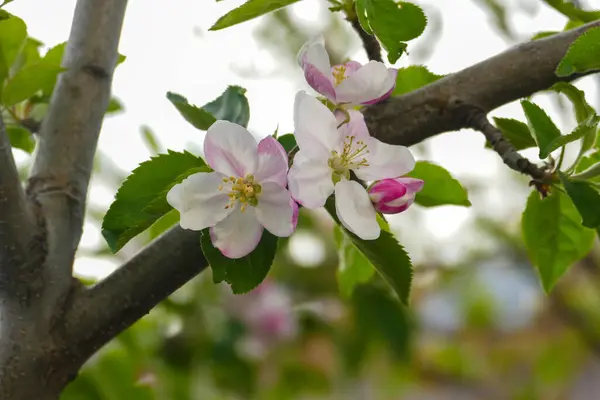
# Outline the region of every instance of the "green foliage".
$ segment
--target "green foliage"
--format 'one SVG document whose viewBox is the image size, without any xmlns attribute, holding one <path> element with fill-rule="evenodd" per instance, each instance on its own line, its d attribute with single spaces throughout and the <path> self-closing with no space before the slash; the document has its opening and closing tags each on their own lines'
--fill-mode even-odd
<svg viewBox="0 0 600 400">
<path fill-rule="evenodd" d="M 102 233 L 112 251 L 116 252 L 134 237 L 146 229 L 162 216 L 171 210 L 165 196 L 169 189 L 189 175 L 196 172 L 208 171 L 208 168 L 202 159 L 187 152 L 181 153 L 169 151 L 142 163 L 136 168 L 119 189 L 114 200 L 104 218 L 102 226 Z"/>
<path fill-rule="evenodd" d="M 534 103 L 526 100 L 522 100 L 521 105 L 524 111 L 529 124 L 530 130 L 540 150 L 538 156 L 542 159 L 546 158 L 550 153 L 549 148 L 553 141 L 561 137 L 560 131 L 543 109 L 542 109 Z"/>
<path fill-rule="evenodd" d="M 585 256 L 592 249 L 594 237 L 594 231 L 581 225 L 581 218 L 576 208 L 567 195 L 558 190 L 554 190 L 547 198 L 541 199 L 539 193 L 533 191 L 529 197 L 521 222 L 524 242 L 530 259 L 537 269 L 541 279 L 542 285 L 546 292 L 550 292 L 557 281 L 573 263 Z"/>
<path fill-rule="evenodd" d="M 246 127 L 249 121 L 249 106 L 248 101 L 245 95 L 246 90 L 238 86 L 229 86 L 218 98 L 207 104 L 201 107 L 189 104 L 186 98 L 178 94 L 171 92 L 167 92 L 167 97 L 185 119 L 196 128 L 202 130 L 206 130 L 218 119 L 229 121 L 240 125 Z"/>
<path fill-rule="evenodd" d="M 600 117 L 594 114 L 585 120 L 576 127 L 573 132 L 567 135 L 557 137 L 549 143 L 544 148 L 540 148 L 540 154 L 543 154 L 545 158 L 553 151 L 567 144 L 579 139 L 588 137 L 592 138 L 591 142 L 592 144 L 595 137 L 596 129 L 600 121 Z M 591 143 L 589 139 L 587 143 Z"/>
<path fill-rule="evenodd" d="M 288 154 L 296 147 L 296 140 L 294 135 L 292 134 L 286 134 L 281 136 L 277 139 L 283 147 Z"/>
<path fill-rule="evenodd" d="M 26 152 L 31 154 L 35 147 L 35 141 L 30 131 L 23 127 L 16 125 L 7 125 L 6 130 L 7 134 L 12 147 L 20 149 Z"/>
<path fill-rule="evenodd" d="M 19 17 L 11 16 L 10 18 L 0 21 L 0 83 L 10 76 L 11 68 L 23 46 L 27 36 L 27 29 L 25 24 Z M 0 84 L 1 89 L 3 85 Z"/>
<path fill-rule="evenodd" d="M 143 140 L 145 144 L 152 153 L 156 154 L 160 152 L 160 145 L 158 144 L 158 140 L 155 133 L 146 125 L 140 126 L 140 132 Z"/>
<path fill-rule="evenodd" d="M 504 138 L 510 142 L 514 146 L 516 150 L 522 150 L 527 148 L 536 147 L 537 145 L 531 134 L 527 124 L 517 120 L 508 118 L 493 117 L 496 127 L 502 131 Z M 491 147 L 488 141 L 485 147 Z"/>
<path fill-rule="evenodd" d="M 585 93 L 573 85 L 567 82 L 558 82 L 551 87 L 551 89 L 566 96 L 570 100 L 573 105 L 574 110 L 577 122 L 580 123 L 587 119 L 595 113 L 594 109 L 587 101 L 585 97 Z"/>
<path fill-rule="evenodd" d="M 358 250 L 351 240 L 338 225 L 334 229 L 334 238 L 338 249 L 339 265 L 337 272 L 337 277 L 340 293 L 345 297 L 349 298 L 357 285 L 368 282 L 374 274 L 375 270 L 369 261 L 362 252 Z"/>
<path fill-rule="evenodd" d="M 225 281 L 230 284 L 233 293 L 238 294 L 246 293 L 255 288 L 264 280 L 270 269 L 274 259 L 277 248 L 278 238 L 270 233 L 266 230 L 263 231 L 262 237 L 258 245 L 251 253 L 244 257 L 237 259 L 231 259 L 226 257 L 217 249 L 213 246 L 208 228 L 202 231 L 201 238 L 201 244 L 202 250 L 212 269 L 213 273 L 213 279 L 215 283 Z"/>
<path fill-rule="evenodd" d="M 389 232 L 382 230 L 378 239 L 372 240 L 363 240 L 358 237 L 344 228 L 340 223 L 336 213 L 334 196 L 330 196 L 326 203 L 325 207 L 332 217 L 350 239 L 354 245 L 370 262 L 378 272 L 394 290 L 400 299 L 404 304 L 408 304 L 413 273 L 413 269 L 410 258 L 404 249 Z"/>
<path fill-rule="evenodd" d="M 559 172 L 561 181 L 566 191 L 582 218 L 582 225 L 589 228 L 597 228 L 600 224 L 600 194 L 597 189 L 592 186 L 589 182 L 571 179 L 567 176 Z"/>
<path fill-rule="evenodd" d="M 577 164 L 575 168 L 575 172 L 578 173 L 582 172 L 582 171 L 586 170 L 596 164 L 600 163 L 600 151 L 595 151 L 588 155 L 581 158 Z"/>
<path fill-rule="evenodd" d="M 381 42 L 388 55 L 388 61 L 394 64 L 406 50 L 408 41 L 416 38 L 422 34 L 427 24 L 427 19 L 422 9 L 415 4 L 403 1 L 397 2 L 393 0 L 356 0 L 356 11 L 359 17 L 359 21 L 363 27 L 367 32 L 374 32 L 376 36 Z M 364 24 L 368 21 L 368 25 Z"/>
<path fill-rule="evenodd" d="M 295 3 L 300 0 L 250 0 L 239 7 L 234 9 L 217 20 L 213 26 L 209 30 L 213 31 L 223 29 L 255 18 L 281 8 Z"/>
<path fill-rule="evenodd" d="M 573 3 L 569 1 L 561 0 L 542 0 L 547 4 L 570 19 L 571 20 L 578 20 L 582 22 L 591 22 L 600 19 L 600 11 L 586 11 L 579 8 Z"/>
<path fill-rule="evenodd" d="M 392 96 L 398 96 L 413 91 L 429 84 L 445 76 L 443 75 L 438 75 L 429 71 L 425 66 L 416 65 L 403 68 L 399 68 L 398 71 L 396 81 L 396 85 L 392 93 Z"/>
<path fill-rule="evenodd" d="M 469 200 L 467 191 L 449 172 L 439 165 L 425 161 L 418 161 L 412 171 L 406 176 L 421 179 L 425 182 L 423 189 L 416 194 L 415 203 L 425 207 L 431 207 L 443 205 L 449 205 L 470 206 L 471 204 Z"/>
<path fill-rule="evenodd" d="M 185 120 L 198 129 L 202 130 L 206 130 L 217 120 L 210 113 L 202 108 L 189 104 L 186 98 L 176 93 L 168 92 L 166 96 L 169 101 L 174 105 Z"/>
<path fill-rule="evenodd" d="M 563 59 L 559 63 L 556 70 L 556 75 L 560 77 L 570 76 L 576 73 L 583 73 L 595 70 L 600 69 L 600 27 L 596 27 L 588 30 L 579 37 L 572 43 Z"/>
<path fill-rule="evenodd" d="M 116 113 L 124 110 L 124 107 L 120 100 L 115 97 L 112 97 L 109 102 L 109 104 L 107 108 L 106 113 Z"/>
<path fill-rule="evenodd" d="M 43 60 L 35 64 L 26 66 L 20 70 L 7 82 L 3 92 L 2 103 L 6 106 L 11 106 L 27 99 L 34 95 L 45 87 L 53 87 L 58 76 L 64 69 L 59 66 L 49 64 Z"/>
</svg>

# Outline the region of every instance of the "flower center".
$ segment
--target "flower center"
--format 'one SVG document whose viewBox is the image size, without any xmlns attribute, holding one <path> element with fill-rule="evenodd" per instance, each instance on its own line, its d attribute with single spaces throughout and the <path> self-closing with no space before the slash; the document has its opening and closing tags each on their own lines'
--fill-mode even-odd
<svg viewBox="0 0 600 400">
<path fill-rule="evenodd" d="M 223 178 L 223 183 L 225 184 L 219 186 L 219 191 L 226 191 L 230 199 L 229 203 L 225 207 L 226 209 L 234 207 L 238 201 L 241 205 L 241 211 L 244 212 L 248 205 L 255 206 L 258 204 L 258 198 L 262 190 L 262 186 L 254 181 L 254 175 L 249 174 L 242 178 L 238 178 L 231 176 L 227 178 Z"/>
<path fill-rule="evenodd" d="M 355 170 L 361 167 L 369 166 L 366 156 L 369 152 L 366 144 L 360 140 L 355 142 L 355 136 L 346 136 L 341 154 L 334 150 L 331 151 L 331 156 L 328 161 L 328 165 L 333 171 L 332 179 L 337 183 L 343 178 L 350 179 L 350 170 Z"/>
<path fill-rule="evenodd" d="M 334 70 L 332 74 L 334 78 L 334 85 L 336 86 L 342 83 L 346 77 L 345 75 L 346 71 L 346 67 L 343 65 L 338 65 L 333 68 Z"/>
</svg>

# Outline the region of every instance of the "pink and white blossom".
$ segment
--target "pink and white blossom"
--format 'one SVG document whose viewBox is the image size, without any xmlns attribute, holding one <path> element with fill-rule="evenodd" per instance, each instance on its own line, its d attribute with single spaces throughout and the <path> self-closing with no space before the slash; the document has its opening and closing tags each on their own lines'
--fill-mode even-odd
<svg viewBox="0 0 600 400">
<path fill-rule="evenodd" d="M 386 144 L 370 136 L 362 114 L 355 110 L 348 110 L 349 122 L 337 128 L 338 124 L 347 117 L 342 113 L 332 114 L 323 104 L 302 90 L 296 95 L 294 118 L 296 140 L 299 148 L 288 176 L 288 185 L 293 198 L 307 208 L 318 208 L 323 206 L 330 195 L 335 192 L 336 210 L 337 216 L 346 228 L 363 239 L 370 240 L 378 238 L 381 231 L 376 220 L 376 213 L 366 189 L 358 182 L 350 180 L 350 171 L 354 172 L 358 178 L 367 181 L 374 181 L 403 175 L 414 169 L 415 161 L 408 147 Z"/>
<path fill-rule="evenodd" d="M 424 187 L 424 181 L 419 179 L 403 177 L 392 179 L 385 179 L 375 182 L 368 190 L 369 196 L 374 206 L 375 210 L 384 214 L 396 214 L 405 211 L 414 201 L 416 194 Z"/>
<path fill-rule="evenodd" d="M 221 251 L 225 256 L 233 259 L 240 258 L 250 253 L 258 244 L 265 228 L 274 235 L 281 237 L 290 236 L 295 229 L 297 218 L 297 206 L 286 189 L 288 165 L 287 154 L 279 142 L 271 136 L 267 136 L 257 144 L 255 138 L 242 126 L 226 121 L 217 121 L 208 130 L 204 143 L 204 151 L 207 163 L 215 172 L 193 174 L 172 188 L 167 195 L 167 202 L 180 212 L 180 226 L 185 229 L 198 230 L 209 228 L 213 245 Z"/>
<path fill-rule="evenodd" d="M 332 66 L 322 38 L 318 36 L 316 40 L 309 42 L 303 46 L 298 55 L 298 61 L 304 72 L 305 78 L 310 86 L 335 104 L 342 105 L 364 105 L 373 104 L 383 100 L 390 96 L 395 86 L 397 70 L 392 68 L 387 68 L 382 62 L 372 61 L 364 65 L 354 61 Z"/>
</svg>

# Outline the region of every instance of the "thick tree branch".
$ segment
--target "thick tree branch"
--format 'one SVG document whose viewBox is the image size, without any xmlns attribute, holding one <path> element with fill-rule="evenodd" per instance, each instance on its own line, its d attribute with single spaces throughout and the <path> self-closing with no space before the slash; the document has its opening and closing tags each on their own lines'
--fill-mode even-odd
<svg viewBox="0 0 600 400">
<path fill-rule="evenodd" d="M 561 80 L 574 80 L 582 75 L 573 76 L 563 79 L 556 76 L 554 71 L 571 43 L 584 32 L 592 27 L 600 26 L 600 21 L 596 21 L 578 28 L 542 39 L 521 44 L 495 56 L 456 73 L 447 76 L 418 90 L 388 100 L 369 107 L 364 110 L 365 118 L 372 133 L 384 142 L 409 146 L 420 142 L 441 133 L 469 127 L 457 108 L 466 105 L 476 107 L 487 112 L 518 99 L 549 88 L 555 83 Z"/>
<path fill-rule="evenodd" d="M 531 176 L 532 178 L 541 182 L 550 183 L 552 179 L 551 173 L 545 169 L 537 166 L 521 155 L 518 152 L 511 143 L 506 140 L 500 130 L 490 123 L 484 110 L 469 107 L 464 110 L 465 114 L 466 125 L 483 133 L 487 140 L 491 144 L 493 148 L 500 156 L 505 164 L 510 168 L 518 172 Z"/>
<path fill-rule="evenodd" d="M 1 114 L 0 116 L 0 295 L 4 298 L 7 291 L 14 289 L 17 283 L 24 281 L 21 275 L 27 273 L 23 267 L 27 262 L 33 237 L 35 233 L 35 226 L 31 212 L 28 206 L 24 192 L 13 156 L 11 146 Z"/>
<path fill-rule="evenodd" d="M 84 360 L 99 348 L 145 315 L 155 306 L 207 267 L 207 262 L 202 253 L 200 245 L 200 233 L 182 229 L 177 225 L 148 246 L 104 280 L 90 289 L 84 289 L 76 296 L 71 309 L 66 318 L 67 340 L 73 347 L 73 351 Z"/>
<path fill-rule="evenodd" d="M 72 280 L 72 263 L 82 232 L 86 196 L 99 134 L 104 114 L 109 102 L 112 77 L 118 55 L 118 46 L 127 0 L 77 0 L 71 31 L 62 64 L 68 70 L 60 75 L 40 131 L 38 149 L 28 187 L 28 195 L 40 206 L 46 234 L 47 250 L 45 266 L 45 281 L 57 297 L 65 294 Z"/>
<path fill-rule="evenodd" d="M 376 61 L 383 62 L 381 52 L 381 48 L 379 43 L 376 38 L 372 35 L 368 34 L 362 27 L 358 19 L 355 14 L 348 19 L 352 26 L 359 36 L 363 44 L 365 50 L 369 59 Z"/>
</svg>

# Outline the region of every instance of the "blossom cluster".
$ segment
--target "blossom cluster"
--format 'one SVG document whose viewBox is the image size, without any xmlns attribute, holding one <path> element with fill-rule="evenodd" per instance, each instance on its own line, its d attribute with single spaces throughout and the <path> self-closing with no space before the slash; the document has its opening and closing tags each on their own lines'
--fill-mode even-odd
<svg viewBox="0 0 600 400">
<path fill-rule="evenodd" d="M 393 214 L 406 210 L 413 203 L 416 193 L 423 187 L 423 181 L 402 176 L 414 169 L 415 161 L 408 148 L 384 143 L 371 136 L 362 114 L 355 107 L 379 102 L 390 96 L 395 86 L 396 70 L 374 60 L 364 65 L 354 61 L 332 67 L 323 40 L 308 42 L 301 50 L 298 60 L 308 84 L 335 106 L 333 111 L 316 98 L 303 91 L 297 93 L 294 106 L 294 133 L 298 148 L 288 172 L 288 154 L 275 138 L 268 136 L 257 143 L 252 134 L 243 127 L 227 121 L 218 120 L 208 129 L 204 144 L 205 160 L 214 172 L 192 174 L 167 193 L 167 202 L 180 212 L 180 224 L 183 229 L 200 230 L 208 228 L 213 245 L 225 256 L 234 259 L 246 256 L 256 248 L 265 229 L 277 237 L 287 237 L 293 233 L 297 224 L 298 205 L 311 209 L 323 207 L 330 196 L 334 193 L 337 216 L 346 229 L 365 240 L 375 240 L 381 235 L 376 213 Z M 359 180 L 372 183 L 367 189 Z"/>
</svg>

